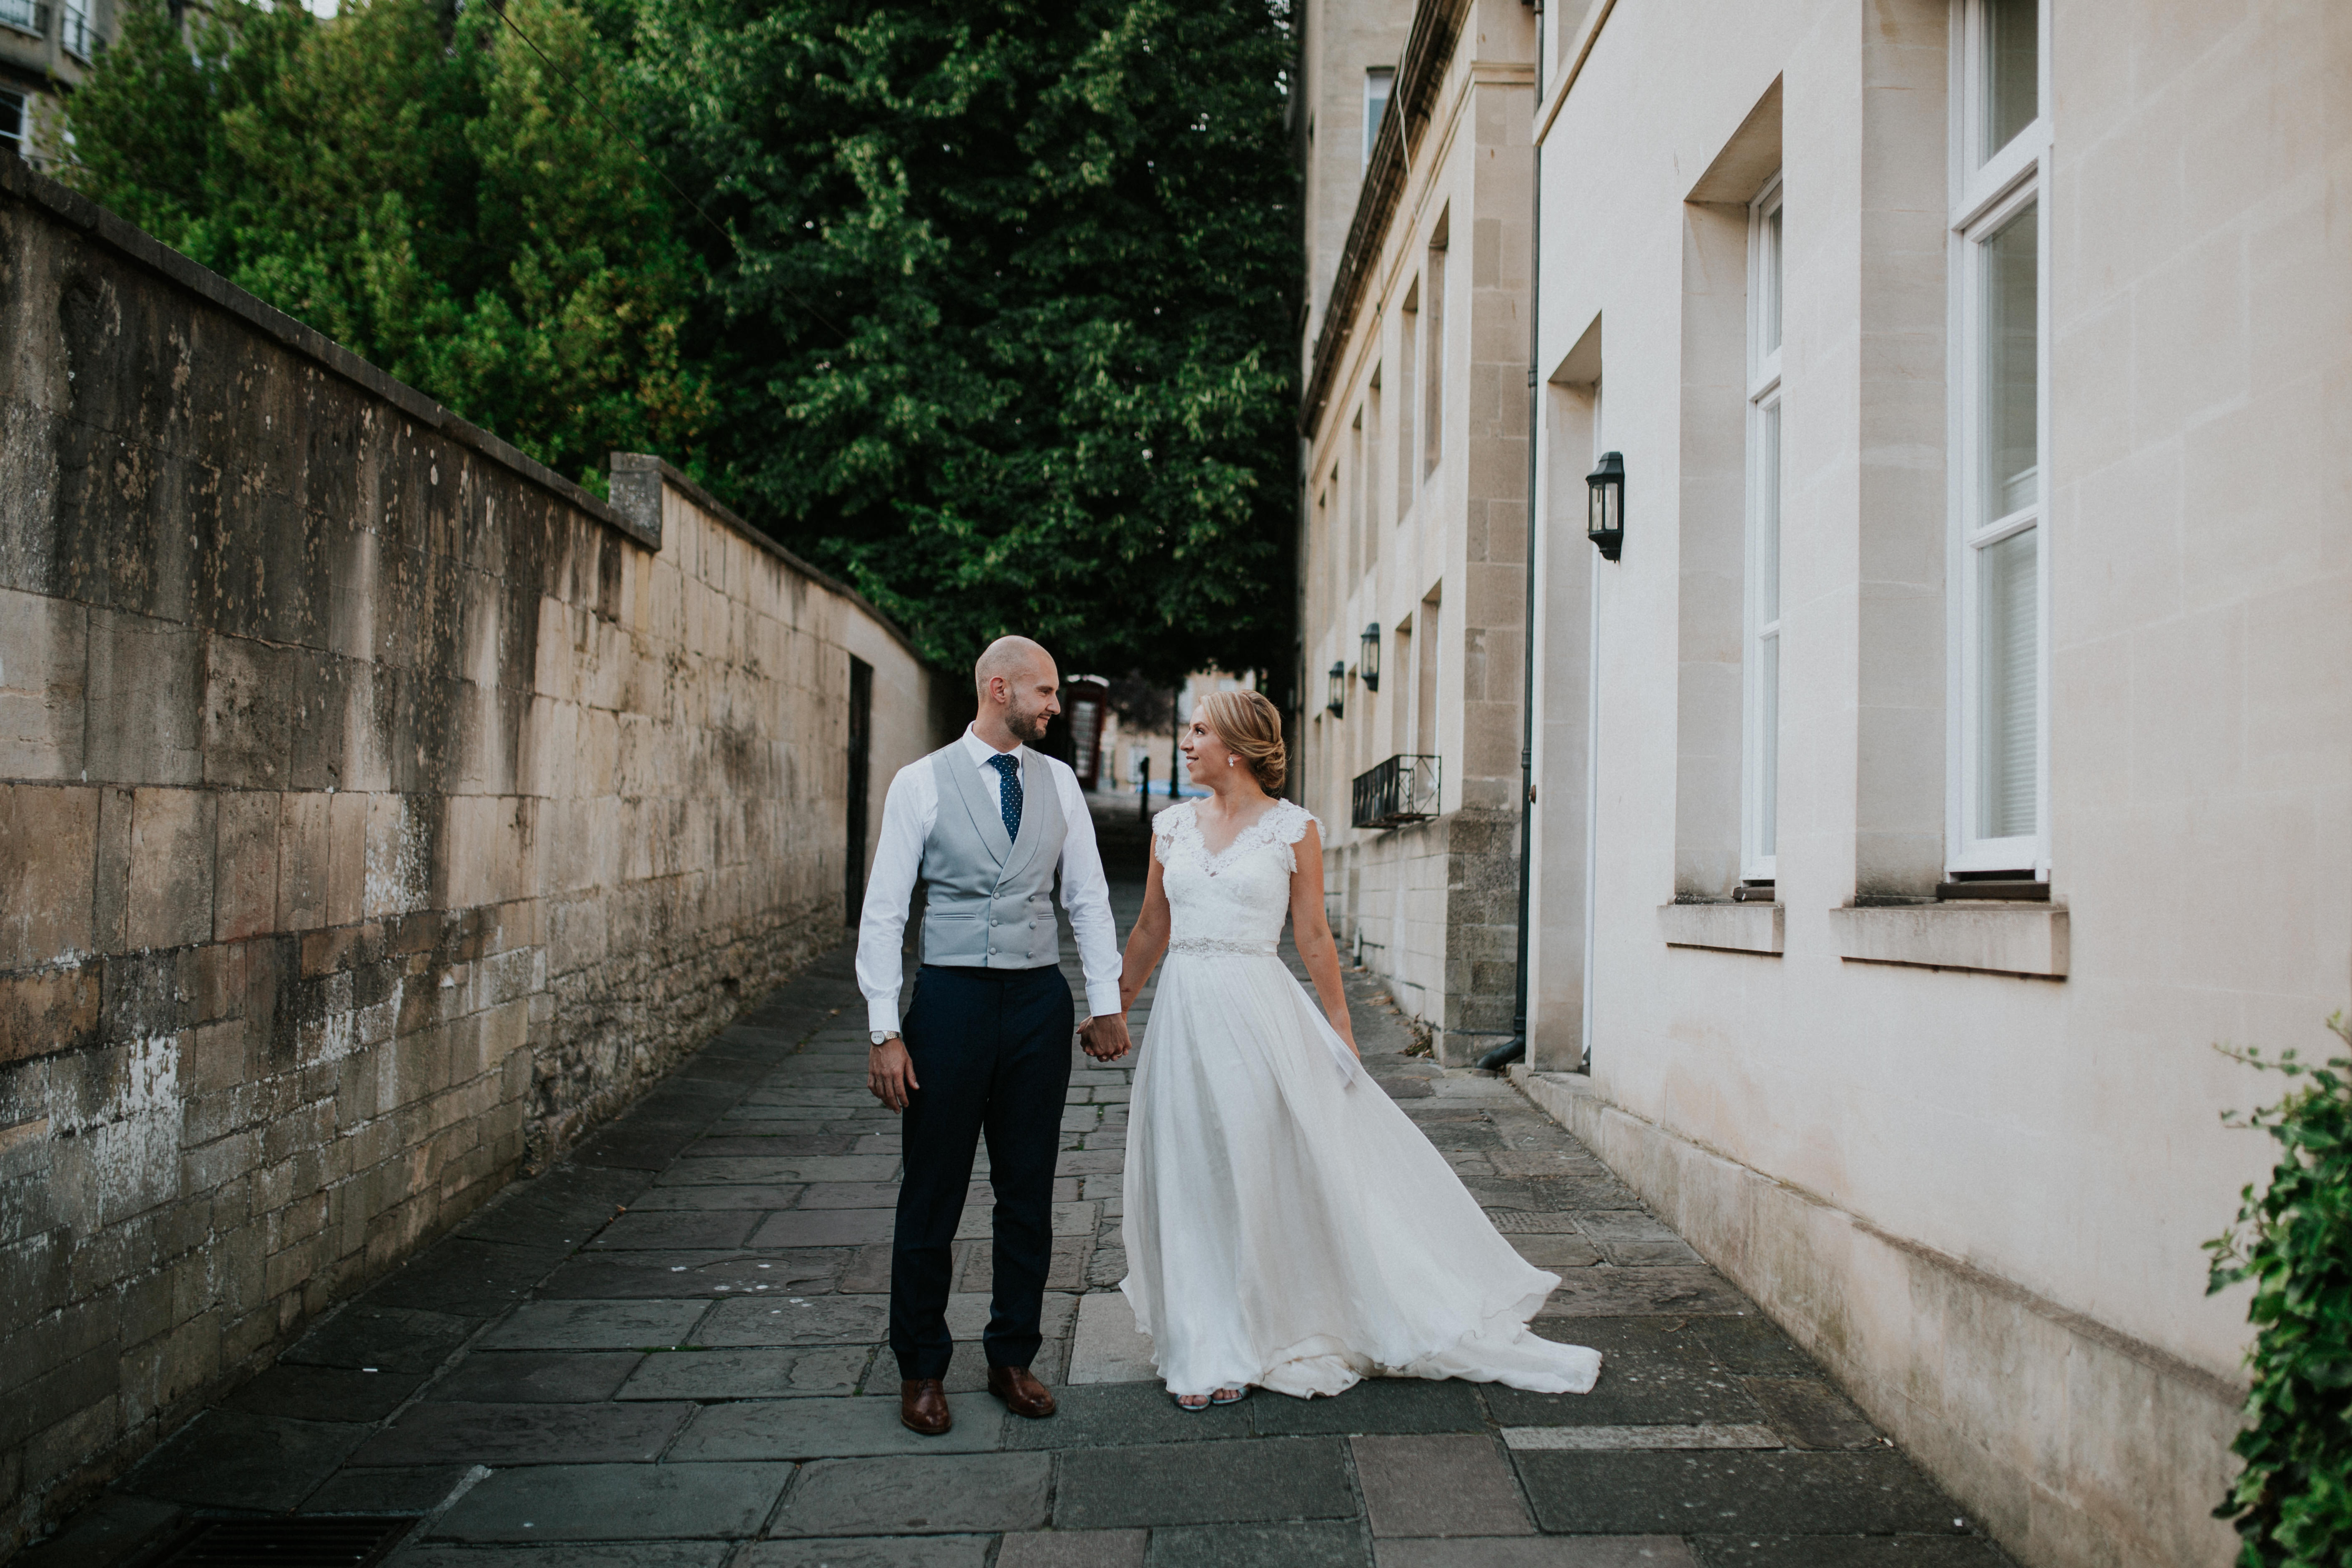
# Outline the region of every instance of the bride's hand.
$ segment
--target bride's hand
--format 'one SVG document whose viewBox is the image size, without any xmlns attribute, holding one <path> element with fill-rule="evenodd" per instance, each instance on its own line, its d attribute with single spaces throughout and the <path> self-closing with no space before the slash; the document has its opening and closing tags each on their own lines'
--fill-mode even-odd
<svg viewBox="0 0 2352 1568">
<path fill-rule="evenodd" d="M 1132 1047 L 1124 1014 L 1115 1014 L 1091 1017 L 1081 1026 L 1082 1048 L 1097 1060 L 1108 1063 L 1122 1058 Z"/>
</svg>

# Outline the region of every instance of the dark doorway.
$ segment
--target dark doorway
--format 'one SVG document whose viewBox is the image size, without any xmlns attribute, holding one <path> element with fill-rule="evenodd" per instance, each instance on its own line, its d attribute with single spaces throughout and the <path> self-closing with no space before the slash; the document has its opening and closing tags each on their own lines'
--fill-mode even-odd
<svg viewBox="0 0 2352 1568">
<path fill-rule="evenodd" d="M 866 887 L 873 678 L 873 668 L 853 656 L 850 659 L 850 681 L 847 736 L 847 788 L 845 921 L 853 927 L 859 922 Z"/>
</svg>

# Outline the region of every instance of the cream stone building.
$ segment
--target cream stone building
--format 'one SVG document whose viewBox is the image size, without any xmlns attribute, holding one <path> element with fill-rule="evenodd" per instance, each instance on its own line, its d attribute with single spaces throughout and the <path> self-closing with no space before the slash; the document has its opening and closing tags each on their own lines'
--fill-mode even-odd
<svg viewBox="0 0 2352 1568">
<path fill-rule="evenodd" d="M 1303 700 L 1296 794 L 1325 822 L 1327 886 L 1337 935 L 1354 959 L 1386 976 L 1398 1005 L 1431 1026 L 1442 1059 L 1463 1062 L 1512 1037 L 1514 1021 L 1528 464 L 1526 427 L 1535 13 L 1515 0 L 1446 0 L 1419 7 L 1316 0 L 1302 11 L 1310 315 L 1306 324 L 1301 556 Z"/>
<path fill-rule="evenodd" d="M 1545 41 L 1531 135 L 1539 153 L 1538 658 L 1532 1012 L 1539 1063 L 1588 1062 L 1528 1082 L 1697 1247 L 1832 1369 L 1862 1405 L 2028 1564 L 2216 1564 L 2235 1538 L 2209 1514 L 2234 1471 L 2245 1297 L 2206 1297 L 2202 1254 L 2272 1151 L 2218 1117 L 2278 1093 L 2212 1044 L 2317 1047 L 2352 978 L 2352 234 L 2340 215 L 2352 154 L 2352 31 L 2328 2 L 2190 5 L 2107 0 L 1623 0 L 1572 16 Z M 1587 542 L 1596 466 L 1622 464 L 1622 552 L 1610 561 Z"/>
<path fill-rule="evenodd" d="M 1304 799 L 1326 818 L 1339 932 L 1459 1060 L 1510 1025 L 1518 809 L 1527 801 L 1526 1086 L 1798 1340 L 2023 1563 L 2210 1565 L 2234 1554 L 2221 1501 L 2243 1394 L 2244 1294 L 2206 1297 L 2203 1253 L 2273 1150 L 2219 1119 L 2280 1089 L 2211 1049 L 2218 1041 L 2324 1051 L 2323 1020 L 2352 1000 L 2352 29 L 2328 0 L 2191 5 L 2141 0 L 1555 0 L 1541 16 L 1507 3 L 1425 0 L 1393 60 L 1395 108 L 1360 177 L 1331 138 L 1311 142 L 1301 538 Z M 1338 125 L 1402 13 L 1378 3 L 1306 9 L 1306 103 Z M 1421 775 L 1436 779 L 1411 826 L 1350 827 L 1359 780 Z M 1532 717 L 1518 707 L 1522 627 L 1532 640 Z M 1522 531 L 1532 428 L 1535 532 Z"/>
</svg>

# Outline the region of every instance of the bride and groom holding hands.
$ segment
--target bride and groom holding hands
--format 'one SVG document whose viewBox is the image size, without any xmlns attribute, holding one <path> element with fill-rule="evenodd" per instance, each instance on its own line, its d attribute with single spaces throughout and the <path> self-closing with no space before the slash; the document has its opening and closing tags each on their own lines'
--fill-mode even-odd
<svg viewBox="0 0 2352 1568">
<path fill-rule="evenodd" d="M 1125 1014 L 1155 968 L 1166 964 L 1133 1082 L 1123 1189 L 1124 1291 L 1171 1396 L 1186 1410 L 1242 1400 L 1254 1386 L 1298 1397 L 1339 1394 L 1366 1375 L 1497 1381 L 1535 1391 L 1587 1392 L 1598 1378 L 1598 1352 L 1538 1338 L 1525 1326 L 1559 1280 L 1519 1258 L 1432 1143 L 1360 1068 L 1323 900 L 1319 825 L 1304 808 L 1276 796 L 1286 769 L 1277 710 L 1255 691 L 1217 691 L 1179 720 L 1190 782 L 1210 791 L 1156 817 L 1145 905 L 1121 955 L 1086 797 L 1070 768 L 1033 750 L 1058 709 L 1055 662 L 1036 642 L 1005 637 L 977 661 L 975 722 L 951 744 L 900 771 L 890 785 L 861 921 L 856 969 L 870 1016 L 869 1089 L 903 1120 L 904 1168 L 893 1249 L 889 1342 L 901 1369 L 901 1421 L 926 1436 L 947 1432 L 951 1251 L 980 1138 L 986 1137 L 994 1201 L 992 1307 L 983 1339 L 989 1389 L 1018 1415 L 1051 1416 L 1055 1397 L 1032 1373 L 1052 1246 L 1052 1195 L 1076 1008 L 1062 971 L 1052 892 L 1056 871 L 1083 963 L 1087 1016 L 1076 1035 L 1088 1056 L 1109 1063 L 1133 1050 Z M 913 998 L 900 1017 L 901 943 L 917 880 L 929 889 Z M 1286 917 L 1321 1004 L 1319 1012 L 1276 952 Z"/>
</svg>

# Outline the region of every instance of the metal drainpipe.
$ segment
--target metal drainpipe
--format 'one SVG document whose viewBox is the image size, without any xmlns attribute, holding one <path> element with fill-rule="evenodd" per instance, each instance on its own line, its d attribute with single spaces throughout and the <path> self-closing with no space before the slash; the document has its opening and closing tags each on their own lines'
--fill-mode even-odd
<svg viewBox="0 0 2352 1568">
<path fill-rule="evenodd" d="M 1538 441 L 1540 412 L 1539 342 L 1541 142 L 1533 147 L 1529 308 L 1530 341 L 1528 377 L 1528 527 L 1523 662 L 1520 837 L 1517 914 L 1517 951 L 1513 1038 L 1479 1058 L 1478 1067 L 1494 1071 L 1526 1057 L 1528 1047 L 1528 973 L 1531 910 L 1532 829 L 1536 792 L 1533 772 L 1538 582 L 1537 573 L 1539 519 L 1537 512 Z"/>
</svg>

